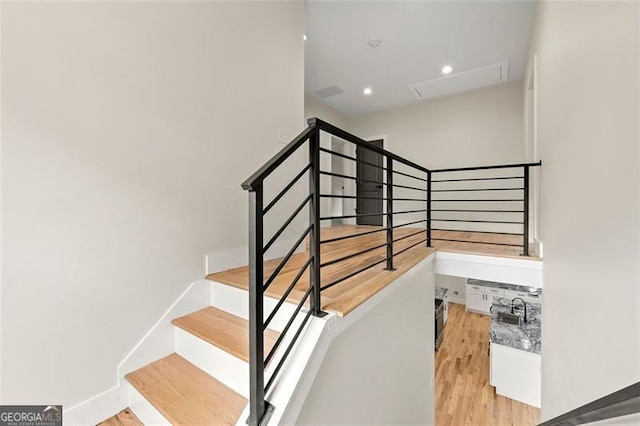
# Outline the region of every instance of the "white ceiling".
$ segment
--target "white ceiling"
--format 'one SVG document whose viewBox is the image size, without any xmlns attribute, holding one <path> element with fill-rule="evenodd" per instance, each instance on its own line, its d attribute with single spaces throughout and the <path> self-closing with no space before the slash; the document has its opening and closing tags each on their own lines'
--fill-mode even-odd
<svg viewBox="0 0 640 426">
<path fill-rule="evenodd" d="M 509 60 L 509 82 L 522 79 L 528 43 L 535 7 L 533 1 L 515 1 L 489 2 L 481 1 L 461 2 L 452 0 L 444 2 L 389 1 L 383 2 L 361 1 L 306 1 L 305 82 L 306 92 L 345 115 L 353 116 L 418 102 L 408 87 L 413 84 L 441 77 L 440 71 L 443 65 L 451 63 L 456 73 Z M 323 99 L 312 92 L 335 85 L 345 92 Z M 369 40 L 381 40 L 380 46 L 374 49 L 369 46 Z M 366 87 L 372 87 L 374 94 L 366 97 L 362 91 Z"/>
</svg>

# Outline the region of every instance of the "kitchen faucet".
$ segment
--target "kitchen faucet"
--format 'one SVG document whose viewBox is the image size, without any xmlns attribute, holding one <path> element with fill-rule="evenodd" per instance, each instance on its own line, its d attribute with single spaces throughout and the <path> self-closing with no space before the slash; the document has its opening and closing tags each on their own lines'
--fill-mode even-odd
<svg viewBox="0 0 640 426">
<path fill-rule="evenodd" d="M 521 301 L 523 306 L 524 306 L 524 320 L 525 324 L 528 320 L 527 319 L 527 307 L 526 303 L 522 298 L 518 297 L 514 298 L 513 297 L 511 304 L 511 314 L 515 314 L 514 309 L 515 311 L 514 303 L 516 300 L 520 300 Z"/>
</svg>

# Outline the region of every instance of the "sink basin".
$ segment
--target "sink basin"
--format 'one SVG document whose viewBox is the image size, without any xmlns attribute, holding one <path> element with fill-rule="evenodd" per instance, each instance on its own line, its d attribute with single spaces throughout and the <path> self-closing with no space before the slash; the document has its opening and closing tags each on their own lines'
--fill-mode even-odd
<svg viewBox="0 0 640 426">
<path fill-rule="evenodd" d="M 498 314 L 497 318 L 498 322 L 514 325 L 520 325 L 520 318 L 522 318 L 518 315 L 511 314 L 506 312 L 498 312 Z"/>
</svg>

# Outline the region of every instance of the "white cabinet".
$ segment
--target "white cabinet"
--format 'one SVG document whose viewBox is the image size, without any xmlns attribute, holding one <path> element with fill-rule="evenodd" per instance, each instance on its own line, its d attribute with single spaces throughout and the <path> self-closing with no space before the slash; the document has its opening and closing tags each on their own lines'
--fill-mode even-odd
<svg viewBox="0 0 640 426">
<path fill-rule="evenodd" d="M 479 285 L 467 284 L 466 287 L 466 298 L 465 302 L 467 310 L 485 314 L 490 314 L 490 310 L 493 303 L 493 297 L 504 297 L 504 290 L 496 288 L 480 286 Z"/>
<path fill-rule="evenodd" d="M 496 388 L 496 393 L 504 396 L 539 408 L 541 404 L 541 355 L 493 343 L 490 343 L 490 384 Z"/>
</svg>

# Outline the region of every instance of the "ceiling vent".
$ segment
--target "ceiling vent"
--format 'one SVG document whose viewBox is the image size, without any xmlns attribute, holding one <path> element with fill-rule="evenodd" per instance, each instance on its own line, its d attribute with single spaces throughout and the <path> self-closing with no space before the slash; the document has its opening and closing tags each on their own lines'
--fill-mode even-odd
<svg viewBox="0 0 640 426">
<path fill-rule="evenodd" d="M 313 93 L 321 98 L 326 98 L 343 93 L 345 92 L 339 87 L 335 85 L 332 86 L 328 87 L 313 92 Z"/>
<path fill-rule="evenodd" d="M 448 95 L 483 87 L 507 81 L 508 77 L 508 69 L 509 61 L 457 73 L 408 86 L 414 96 L 419 100 Z"/>
</svg>

